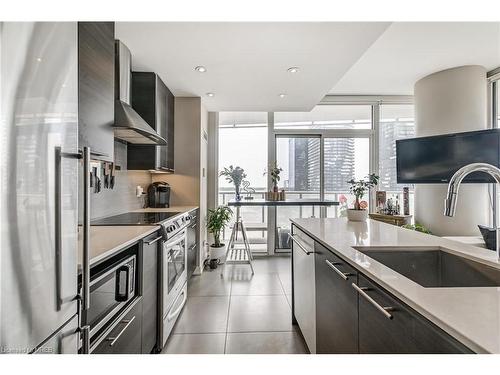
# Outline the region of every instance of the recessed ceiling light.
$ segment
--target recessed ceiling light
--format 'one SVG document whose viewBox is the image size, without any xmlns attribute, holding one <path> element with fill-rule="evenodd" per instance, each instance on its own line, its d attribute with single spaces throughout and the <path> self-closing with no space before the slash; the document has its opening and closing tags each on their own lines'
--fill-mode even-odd
<svg viewBox="0 0 500 375">
<path fill-rule="evenodd" d="M 35 59 L 38 61 L 36 62 L 41 62 L 42 60 L 43 59 L 39 57 Z"/>
<path fill-rule="evenodd" d="M 291 67 L 286 70 L 290 73 L 298 73 L 300 69 L 298 68 L 300 67 Z"/>
<path fill-rule="evenodd" d="M 210 92 L 205 94 L 209 97 L 213 97 L 216 95 L 214 93 Z"/>
<path fill-rule="evenodd" d="M 203 66 L 197 66 L 196 68 L 195 66 L 195 71 L 202 73 L 206 72 L 208 70 Z"/>
<path fill-rule="evenodd" d="M 286 94 L 284 93 L 280 93 L 279 96 L 281 98 L 285 98 L 286 96 Z"/>
</svg>

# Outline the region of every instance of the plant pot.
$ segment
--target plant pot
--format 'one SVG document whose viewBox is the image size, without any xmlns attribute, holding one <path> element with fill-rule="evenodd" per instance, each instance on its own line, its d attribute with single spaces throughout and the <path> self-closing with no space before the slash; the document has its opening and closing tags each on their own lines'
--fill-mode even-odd
<svg viewBox="0 0 500 375">
<path fill-rule="evenodd" d="M 226 248 L 225 244 L 221 244 L 221 246 L 220 247 L 216 247 L 213 245 L 210 246 L 210 259 L 220 259 L 220 262 L 224 264 L 226 252 Z"/>
<path fill-rule="evenodd" d="M 360 222 L 366 221 L 368 217 L 368 210 L 364 209 L 365 210 L 361 210 L 347 209 L 347 217 L 349 221 L 353 221 Z"/>
</svg>

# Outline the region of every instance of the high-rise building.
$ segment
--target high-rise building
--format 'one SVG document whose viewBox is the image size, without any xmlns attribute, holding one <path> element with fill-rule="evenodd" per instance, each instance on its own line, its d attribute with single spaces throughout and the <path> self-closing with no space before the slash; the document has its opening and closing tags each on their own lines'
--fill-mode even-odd
<svg viewBox="0 0 500 375">
<path fill-rule="evenodd" d="M 289 164 L 290 168 L 288 186 L 289 190 L 310 191 L 320 191 L 320 142 L 319 138 L 291 138 L 289 141 Z M 355 166 L 355 151 L 354 138 L 329 138 L 324 141 L 325 179 L 325 191 L 347 191 L 349 187 L 347 181 L 354 176 Z"/>
<path fill-rule="evenodd" d="M 379 164 L 380 178 L 379 187 L 384 190 L 391 191 L 398 191 L 402 189 L 402 186 L 397 184 L 396 155 L 396 140 L 401 139 L 415 137 L 415 127 L 413 119 L 409 119 L 401 120 L 397 119 L 389 122 L 380 122 L 379 145 Z"/>
</svg>

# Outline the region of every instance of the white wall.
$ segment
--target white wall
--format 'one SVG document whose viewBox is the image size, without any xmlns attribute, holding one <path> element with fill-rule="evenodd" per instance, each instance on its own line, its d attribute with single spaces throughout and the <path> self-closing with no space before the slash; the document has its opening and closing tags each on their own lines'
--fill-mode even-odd
<svg viewBox="0 0 500 375">
<path fill-rule="evenodd" d="M 414 89 L 416 124 L 416 136 L 427 136 L 485 129 L 487 125 L 487 91 L 486 68 L 479 66 L 462 66 L 438 72 L 423 78 L 416 83 Z M 489 224 L 489 210 L 488 189 L 486 184 L 465 184 L 461 186 L 455 218 L 451 218 L 443 216 L 444 200 L 448 185 L 436 185 L 418 184 L 415 191 L 415 220 L 429 228 L 434 234 L 442 236 L 449 235 L 479 235 L 477 224 Z"/>
</svg>

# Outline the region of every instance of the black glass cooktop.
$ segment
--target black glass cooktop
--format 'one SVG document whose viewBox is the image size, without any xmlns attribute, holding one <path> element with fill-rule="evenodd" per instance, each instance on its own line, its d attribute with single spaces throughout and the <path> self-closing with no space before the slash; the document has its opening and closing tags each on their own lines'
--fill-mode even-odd
<svg viewBox="0 0 500 375">
<path fill-rule="evenodd" d="M 91 225 L 101 225 L 103 226 L 108 225 L 147 225 L 158 224 L 166 220 L 179 214 L 179 212 L 130 212 L 122 214 L 108 217 L 91 221 Z"/>
</svg>

